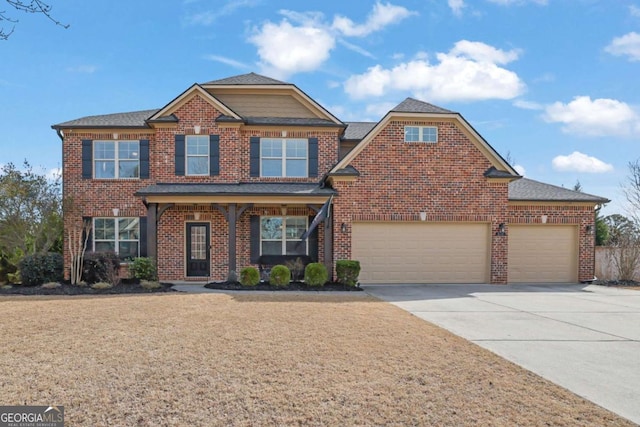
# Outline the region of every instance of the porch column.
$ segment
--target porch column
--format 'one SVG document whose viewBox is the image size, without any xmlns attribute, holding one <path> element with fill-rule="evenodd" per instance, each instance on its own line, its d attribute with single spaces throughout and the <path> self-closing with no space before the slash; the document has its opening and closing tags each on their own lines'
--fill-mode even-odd
<svg viewBox="0 0 640 427">
<path fill-rule="evenodd" d="M 146 226 L 147 238 L 147 256 L 157 262 L 157 223 L 158 203 L 149 203 L 147 207 L 147 222 Z"/>
<path fill-rule="evenodd" d="M 333 215 L 329 218 L 325 219 L 324 236 L 324 264 L 329 274 L 329 280 L 333 280 L 334 275 L 333 274 Z"/>
<path fill-rule="evenodd" d="M 246 204 L 242 205 L 238 208 L 237 204 L 233 203 L 227 204 L 227 209 L 218 204 L 212 204 L 213 207 L 219 210 L 228 222 L 228 268 L 228 272 L 236 271 L 237 267 L 237 258 L 236 254 L 237 250 L 236 241 L 236 231 L 237 221 L 246 209 L 252 208 L 253 204 Z"/>
</svg>

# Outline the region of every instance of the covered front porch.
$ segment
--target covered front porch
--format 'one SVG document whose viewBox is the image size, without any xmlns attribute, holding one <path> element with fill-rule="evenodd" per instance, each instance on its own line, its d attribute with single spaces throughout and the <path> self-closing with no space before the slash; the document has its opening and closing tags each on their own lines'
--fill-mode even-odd
<svg viewBox="0 0 640 427">
<path fill-rule="evenodd" d="M 312 223 L 314 217 L 336 191 L 310 183 L 273 183 L 210 184 L 156 184 L 140 190 L 137 195 L 141 197 L 147 208 L 147 255 L 156 259 L 160 280 L 209 281 L 225 281 L 231 272 L 237 272 L 245 266 L 259 266 L 262 257 L 267 256 L 277 260 L 278 255 L 284 256 L 298 255 L 314 262 L 323 262 L 332 272 L 333 246 L 333 227 L 330 219 L 319 224 L 305 239 L 300 239 Z"/>
</svg>

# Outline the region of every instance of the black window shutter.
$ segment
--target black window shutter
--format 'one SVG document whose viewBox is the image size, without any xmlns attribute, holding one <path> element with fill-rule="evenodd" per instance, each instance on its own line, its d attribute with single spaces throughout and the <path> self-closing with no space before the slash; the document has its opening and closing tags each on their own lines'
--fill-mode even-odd
<svg viewBox="0 0 640 427">
<path fill-rule="evenodd" d="M 149 140 L 139 140 L 140 158 L 140 172 L 139 177 L 142 179 L 149 179 Z"/>
<path fill-rule="evenodd" d="M 92 159 L 93 151 L 93 147 L 92 140 L 82 140 L 82 179 L 91 179 L 92 177 L 93 157 Z"/>
<path fill-rule="evenodd" d="M 148 217 L 144 216 L 139 218 L 139 257 L 147 257 L 147 218 Z"/>
<path fill-rule="evenodd" d="M 252 215 L 250 218 L 250 261 L 255 264 L 258 263 L 260 255 L 260 216 Z"/>
<path fill-rule="evenodd" d="M 318 232 L 319 228 L 324 227 L 324 222 L 321 222 L 311 233 L 308 238 L 308 255 L 313 262 L 318 262 Z M 315 217 L 310 215 L 308 224 L 310 225 Z M 325 219 L 326 222 L 330 219 Z"/>
<path fill-rule="evenodd" d="M 181 134 L 175 134 L 175 175 L 180 176 L 185 176 L 185 135 Z"/>
<path fill-rule="evenodd" d="M 308 143 L 308 153 L 309 157 L 308 160 L 308 171 L 309 177 L 318 177 L 318 138 L 309 138 Z"/>
<path fill-rule="evenodd" d="M 86 251 L 90 252 L 93 251 L 94 246 L 93 243 L 93 235 L 92 237 L 93 224 L 92 217 L 82 217 L 83 227 L 83 231 L 82 238 L 84 243 L 86 237 L 87 244 Z M 85 226 L 90 225 L 91 227 L 87 229 Z M 76 244 L 73 241 L 72 244 Z M 88 237 L 87 233 L 88 231 Z"/>
<path fill-rule="evenodd" d="M 214 176 L 219 175 L 219 135 L 210 135 L 210 144 L 209 148 L 210 162 L 210 176 Z"/>
<path fill-rule="evenodd" d="M 260 137 L 250 137 L 250 177 L 260 177 Z"/>
</svg>

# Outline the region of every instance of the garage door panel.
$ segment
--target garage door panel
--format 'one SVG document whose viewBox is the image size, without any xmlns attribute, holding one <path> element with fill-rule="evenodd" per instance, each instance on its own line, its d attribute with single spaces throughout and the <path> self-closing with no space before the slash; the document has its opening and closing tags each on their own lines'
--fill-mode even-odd
<svg viewBox="0 0 640 427">
<path fill-rule="evenodd" d="M 352 257 L 360 261 L 362 268 L 359 280 L 363 283 L 483 283 L 489 280 L 489 224 L 466 223 L 383 223 L 354 223 L 352 230 Z"/>
<path fill-rule="evenodd" d="M 577 252 L 578 248 L 577 239 L 577 226 L 533 225 L 509 225 L 509 250 L 508 261 L 509 265 L 508 280 L 513 283 L 534 282 L 558 283 L 562 282 L 572 283 L 577 281 Z"/>
</svg>

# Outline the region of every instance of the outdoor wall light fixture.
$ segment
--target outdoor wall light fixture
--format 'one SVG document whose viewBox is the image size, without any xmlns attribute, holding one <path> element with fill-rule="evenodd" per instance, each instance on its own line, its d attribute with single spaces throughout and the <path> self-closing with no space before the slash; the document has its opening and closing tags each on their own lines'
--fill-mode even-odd
<svg viewBox="0 0 640 427">
<path fill-rule="evenodd" d="M 585 229 L 587 234 L 589 235 L 593 234 L 593 226 L 591 225 L 586 225 L 586 228 Z"/>
<path fill-rule="evenodd" d="M 342 233 L 346 233 L 347 231 L 347 227 L 346 223 L 342 223 L 341 226 L 341 231 Z"/>
<path fill-rule="evenodd" d="M 119 208 L 113 208 L 112 210 L 114 217 L 117 217 L 119 213 Z"/>
<path fill-rule="evenodd" d="M 201 126 L 200 125 L 196 125 L 195 124 L 194 129 L 195 134 L 200 134 L 201 130 Z"/>
<path fill-rule="evenodd" d="M 421 212 L 419 213 L 420 217 L 421 222 L 422 221 L 426 221 L 427 213 L 425 212 Z"/>
<path fill-rule="evenodd" d="M 496 232 L 496 236 L 506 236 L 505 224 L 504 223 L 500 223 L 498 227 L 498 231 Z"/>
</svg>

